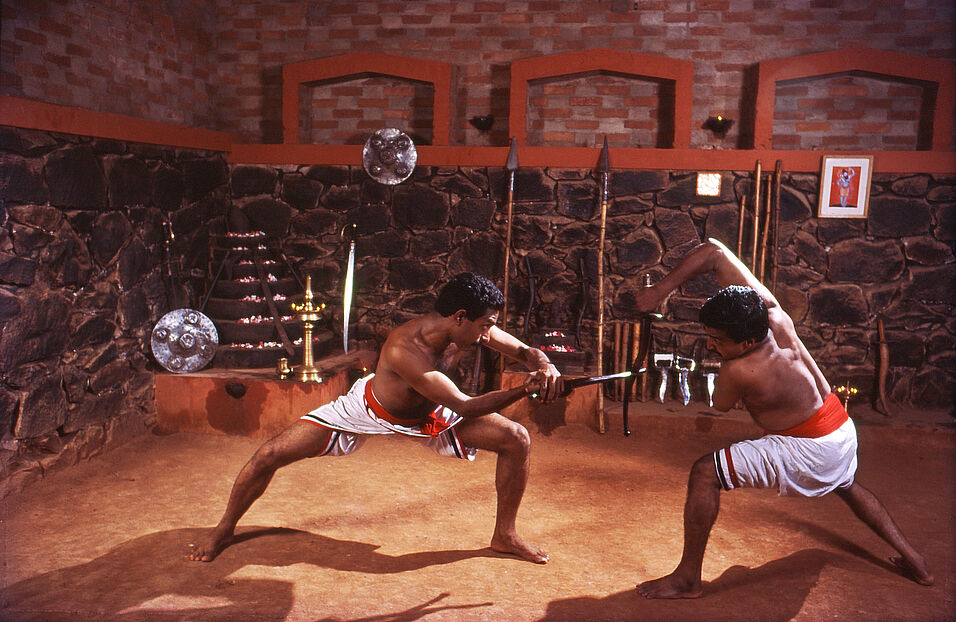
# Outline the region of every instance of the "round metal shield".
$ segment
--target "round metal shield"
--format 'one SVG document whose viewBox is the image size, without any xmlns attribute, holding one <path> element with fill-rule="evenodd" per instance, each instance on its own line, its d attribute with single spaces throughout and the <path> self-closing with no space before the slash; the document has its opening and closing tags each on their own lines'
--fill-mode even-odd
<svg viewBox="0 0 956 622">
<path fill-rule="evenodd" d="M 155 326 L 151 336 L 151 346 L 154 357 L 164 368 L 173 373 L 187 373 L 197 371 L 206 366 L 214 357 L 218 344 L 218 333 L 212 321 L 201 312 L 187 308 L 181 308 L 170 312 L 163 316 Z"/>
<path fill-rule="evenodd" d="M 411 175 L 417 162 L 417 153 L 413 141 L 406 134 L 395 128 L 385 128 L 375 132 L 366 142 L 363 152 L 363 165 L 368 174 L 379 183 L 390 185 L 399 184 Z"/>
</svg>

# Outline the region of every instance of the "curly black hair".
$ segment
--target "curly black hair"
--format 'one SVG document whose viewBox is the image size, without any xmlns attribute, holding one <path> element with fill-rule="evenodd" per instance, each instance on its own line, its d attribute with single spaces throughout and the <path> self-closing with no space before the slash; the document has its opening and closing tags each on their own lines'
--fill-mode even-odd
<svg viewBox="0 0 956 622">
<path fill-rule="evenodd" d="M 769 316 L 765 302 L 753 288 L 746 286 L 732 285 L 722 289 L 712 297 L 707 300 L 700 310 L 699 320 L 708 327 L 723 331 L 738 344 L 751 338 L 759 342 L 765 338 L 769 329 Z"/>
<path fill-rule="evenodd" d="M 501 310 L 504 304 L 503 295 L 499 289 L 489 280 L 479 275 L 468 272 L 455 275 L 441 290 L 435 302 L 435 310 L 444 317 L 450 316 L 460 309 L 465 309 L 467 319 L 474 320 L 480 317 L 490 309 Z"/>
</svg>

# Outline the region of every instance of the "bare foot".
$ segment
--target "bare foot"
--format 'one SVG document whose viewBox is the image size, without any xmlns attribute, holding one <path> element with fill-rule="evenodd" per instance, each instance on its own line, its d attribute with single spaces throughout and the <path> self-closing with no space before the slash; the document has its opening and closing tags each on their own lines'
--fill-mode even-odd
<svg viewBox="0 0 956 622">
<path fill-rule="evenodd" d="M 904 575 L 921 585 L 930 586 L 934 584 L 935 579 L 928 567 L 925 561 L 922 557 L 915 562 L 910 562 L 901 556 L 889 557 L 889 559 L 892 563 L 899 568 Z"/>
<path fill-rule="evenodd" d="M 647 599 L 666 599 L 697 598 L 702 595 L 702 587 L 700 581 L 687 581 L 672 574 L 661 578 L 641 583 L 637 587 L 637 591 Z"/>
<path fill-rule="evenodd" d="M 522 539 L 516 535 L 508 537 L 493 537 L 490 548 L 496 552 L 514 555 L 529 561 L 540 564 L 546 564 L 550 559 L 550 554 L 544 551 L 526 543 Z"/>
<path fill-rule="evenodd" d="M 194 561 L 211 562 L 225 548 L 231 543 L 233 536 L 232 531 L 223 531 L 217 528 L 210 531 L 207 537 L 200 545 L 190 544 L 190 551 L 188 559 Z"/>
</svg>

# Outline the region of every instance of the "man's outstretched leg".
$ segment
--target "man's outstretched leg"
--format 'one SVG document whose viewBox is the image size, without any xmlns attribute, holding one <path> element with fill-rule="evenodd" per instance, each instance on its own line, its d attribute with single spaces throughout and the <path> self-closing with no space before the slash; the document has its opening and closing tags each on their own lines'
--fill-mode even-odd
<svg viewBox="0 0 956 622">
<path fill-rule="evenodd" d="M 296 421 L 280 434 L 263 444 L 241 470 L 234 484 L 224 513 L 218 525 L 208 533 L 205 539 L 190 551 L 189 560 L 211 562 L 231 541 L 237 523 L 254 501 L 260 497 L 266 489 L 276 470 L 301 459 L 315 456 L 329 440 L 331 430 L 301 421 Z"/>
<path fill-rule="evenodd" d="M 549 554 L 523 541 L 516 532 L 516 515 L 526 487 L 530 465 L 530 436 L 524 427 L 498 414 L 491 414 L 467 420 L 457 428 L 459 438 L 464 445 L 497 453 L 496 480 L 497 501 L 496 524 L 490 547 L 496 551 L 515 555 L 536 563 L 547 563 L 550 558 Z"/>
<path fill-rule="evenodd" d="M 718 515 L 721 487 L 716 473 L 713 455 L 709 454 L 695 461 L 690 474 L 684 512 L 684 543 L 682 557 L 678 566 L 671 574 L 661 578 L 639 584 L 637 589 L 645 598 L 698 598 L 702 592 L 701 576 L 702 562 L 711 529 Z"/>
<path fill-rule="evenodd" d="M 882 504 L 872 492 L 855 482 L 850 487 L 836 490 L 837 495 L 848 504 L 854 513 L 859 518 L 899 552 L 902 556 L 889 558 L 904 574 L 918 583 L 927 586 L 934 584 L 934 578 L 923 556 L 913 548 Z"/>
</svg>

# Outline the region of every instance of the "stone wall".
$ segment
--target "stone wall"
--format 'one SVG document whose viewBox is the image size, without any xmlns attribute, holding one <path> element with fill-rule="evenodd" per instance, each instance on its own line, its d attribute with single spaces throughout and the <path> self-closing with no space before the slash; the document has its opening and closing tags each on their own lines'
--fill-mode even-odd
<svg viewBox="0 0 956 622">
<path fill-rule="evenodd" d="M 929 408 L 951 407 L 956 361 L 954 222 L 956 215 L 956 179 L 928 175 L 874 176 L 868 219 L 817 219 L 818 174 L 784 174 L 781 188 L 775 292 L 832 383 L 850 382 L 865 400 L 874 396 L 878 361 L 877 319 L 883 318 L 890 349 L 889 400 Z M 284 238 L 286 253 L 312 275 L 316 287 L 337 310 L 346 249 L 338 233 L 348 222 L 357 224 L 356 336 L 381 340 L 390 327 L 413 314 L 428 310 L 439 285 L 462 269 L 475 271 L 500 281 L 503 265 L 506 170 L 419 167 L 408 181 L 393 188 L 371 181 L 362 169 L 345 167 L 271 167 L 239 165 L 230 168 L 236 206 L 248 213 L 254 227 Z M 513 237 L 515 254 L 510 292 L 512 326 L 521 325 L 528 302 L 528 264 L 535 278 L 537 293 L 529 334 L 548 328 L 573 329 L 581 309 L 582 275 L 592 286 L 583 326 L 593 344 L 599 225 L 598 184 L 591 170 L 522 169 L 516 174 Z M 648 271 L 657 280 L 699 242 L 712 236 L 735 248 L 739 197 L 750 191 L 750 172 L 724 172 L 721 197 L 697 198 L 693 172 L 621 171 L 610 173 L 606 243 L 608 320 L 634 320 L 633 302 L 640 275 Z M 688 283 L 671 298 L 655 336 L 659 351 L 704 356 L 704 334 L 696 322 L 699 305 L 717 288 L 714 280 L 702 277 Z"/>
<path fill-rule="evenodd" d="M 163 220 L 170 219 L 177 236 L 171 248 L 183 263 L 174 265 L 174 274 L 190 276 L 193 268 L 206 268 L 208 230 L 226 210 L 226 166 L 222 155 L 59 135 L 1 127 L 0 132 L 0 441 L 0 497 L 56 465 L 70 464 L 149 429 L 153 422 L 152 375 L 157 368 L 150 355 L 148 338 L 153 325 L 170 307 L 164 248 L 166 238 Z M 184 288 L 189 278 L 177 280 Z"/>
<path fill-rule="evenodd" d="M 153 324 L 173 306 L 166 276 L 164 220 L 169 217 L 176 235 L 171 254 L 177 282 L 188 285 L 185 299 L 196 307 L 209 266 L 209 233 L 223 232 L 229 224 L 260 229 L 282 240 L 285 254 L 312 278 L 317 297 L 330 305 L 334 329 L 341 325 L 340 295 L 347 249 L 339 233 L 346 224 L 356 223 L 357 263 L 353 335 L 375 347 L 395 324 L 430 309 L 438 288 L 451 275 L 468 269 L 502 280 L 506 174 L 505 169 L 419 167 L 408 181 L 393 187 L 372 182 L 361 167 L 227 165 L 223 155 L 0 127 L 0 463 L 3 495 L 58 464 L 69 464 L 148 429 L 153 421 L 151 374 L 157 370 L 147 343 Z M 875 387 L 876 318 L 884 318 L 890 349 L 889 401 L 926 408 L 952 407 L 955 369 L 956 177 L 876 175 L 867 220 L 816 219 L 817 174 L 783 175 L 775 291 L 832 383 L 851 381 L 868 400 Z M 586 343 L 593 343 L 599 226 L 599 187 L 592 170 L 522 168 L 516 173 L 510 326 L 521 325 L 528 302 L 528 265 L 535 276 L 537 293 L 529 333 L 551 328 L 573 330 L 582 305 L 582 282 L 591 283 L 583 324 Z M 633 319 L 633 296 L 644 271 L 657 278 L 706 236 L 736 245 L 738 197 L 749 190 L 749 172 L 723 172 L 723 195 L 709 200 L 695 197 L 693 172 L 615 171 L 610 174 L 606 251 L 608 321 Z M 709 278 L 698 278 L 673 295 L 655 335 L 658 348 L 688 356 L 704 353 L 695 308 L 716 288 Z"/>
</svg>

